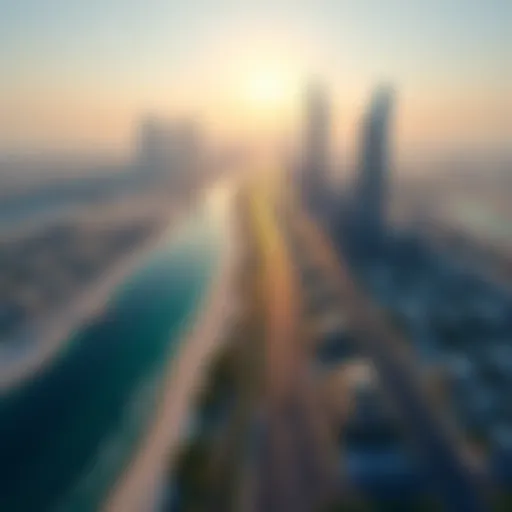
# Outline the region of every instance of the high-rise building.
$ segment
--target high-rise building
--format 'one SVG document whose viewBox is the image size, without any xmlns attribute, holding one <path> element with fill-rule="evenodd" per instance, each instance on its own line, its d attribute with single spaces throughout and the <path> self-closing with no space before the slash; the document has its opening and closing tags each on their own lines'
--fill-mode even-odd
<svg viewBox="0 0 512 512">
<path fill-rule="evenodd" d="M 307 91 L 305 102 L 305 121 L 300 179 L 300 186 L 302 198 L 306 205 L 316 210 L 325 202 L 328 184 L 330 135 L 330 107 L 325 89 L 318 82 L 310 85 Z"/>
<path fill-rule="evenodd" d="M 153 116 L 147 116 L 141 123 L 138 130 L 137 151 L 137 167 L 144 178 L 154 178 L 163 179 L 178 187 L 189 186 L 197 182 L 202 156 L 202 139 L 198 125 L 190 120 L 169 120 Z"/>
<path fill-rule="evenodd" d="M 143 119 L 138 127 L 137 138 L 137 162 L 138 170 L 146 176 L 152 175 L 153 176 L 163 174 L 166 168 L 168 146 L 166 134 L 166 123 L 160 118 L 153 116 L 148 116 Z"/>
<path fill-rule="evenodd" d="M 375 92 L 368 110 L 363 120 L 359 167 L 356 182 L 354 213 L 356 214 L 358 229 L 362 238 L 371 245 L 375 246 L 381 244 L 386 216 L 386 205 L 389 168 L 389 127 L 394 97 L 393 90 L 387 86 L 381 86 Z"/>
</svg>

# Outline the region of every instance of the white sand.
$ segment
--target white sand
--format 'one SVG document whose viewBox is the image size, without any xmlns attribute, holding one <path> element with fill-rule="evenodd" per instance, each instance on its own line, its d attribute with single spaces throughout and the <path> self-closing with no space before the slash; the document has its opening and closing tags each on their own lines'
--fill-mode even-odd
<svg viewBox="0 0 512 512">
<path fill-rule="evenodd" d="M 136 455 L 107 500 L 104 508 L 109 512 L 136 512 L 156 510 L 165 485 L 164 481 L 170 462 L 174 460 L 182 441 L 182 434 L 186 426 L 193 400 L 201 386 L 205 373 L 203 369 L 206 362 L 224 340 L 224 331 L 236 310 L 233 298 L 233 281 L 238 255 L 235 236 L 233 237 L 231 203 L 227 197 L 225 214 L 228 227 L 224 257 L 207 297 L 200 318 L 183 344 L 180 354 L 170 362 L 167 381 L 158 413 Z"/>
<path fill-rule="evenodd" d="M 103 309 L 113 290 L 140 262 L 143 255 L 153 248 L 166 237 L 167 231 L 159 230 L 143 244 L 123 258 L 114 268 L 110 267 L 84 292 L 80 293 L 68 306 L 47 318 L 42 322 L 30 326 L 21 334 L 14 339 L 9 340 L 0 344 L 0 393 L 4 393 L 10 388 L 35 375 L 51 362 L 68 340 L 74 329 L 81 324 L 89 317 L 93 317 Z"/>
</svg>

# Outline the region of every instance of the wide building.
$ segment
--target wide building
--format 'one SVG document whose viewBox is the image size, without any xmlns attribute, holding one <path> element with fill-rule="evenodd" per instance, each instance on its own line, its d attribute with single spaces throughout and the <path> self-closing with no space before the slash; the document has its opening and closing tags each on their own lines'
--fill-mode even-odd
<svg viewBox="0 0 512 512">
<path fill-rule="evenodd" d="M 154 116 L 147 116 L 139 125 L 137 140 L 137 169 L 143 179 L 151 180 L 156 179 L 167 182 L 175 188 L 191 187 L 197 183 L 202 162 L 202 139 L 198 125 L 189 119 L 168 120 Z"/>
</svg>

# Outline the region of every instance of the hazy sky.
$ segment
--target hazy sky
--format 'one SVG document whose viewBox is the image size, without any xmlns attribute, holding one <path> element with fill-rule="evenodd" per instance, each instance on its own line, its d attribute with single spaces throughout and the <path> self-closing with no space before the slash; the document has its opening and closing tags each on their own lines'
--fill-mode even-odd
<svg viewBox="0 0 512 512">
<path fill-rule="evenodd" d="M 298 108 L 298 91 L 306 76 L 322 76 L 331 91 L 339 140 L 352 141 L 357 121 L 373 86 L 381 80 L 393 83 L 398 91 L 396 140 L 402 154 L 465 150 L 500 152 L 510 143 L 512 119 L 511 93 L 512 81 L 512 0 L 292 0 L 288 1 L 130 0 L 0 0 L 0 150 L 14 151 L 104 148 L 123 151 L 130 147 L 134 123 L 142 113 L 153 110 L 169 113 L 197 114 L 214 134 L 248 135 L 284 129 Z M 275 95 L 265 104 L 265 91 Z"/>
</svg>

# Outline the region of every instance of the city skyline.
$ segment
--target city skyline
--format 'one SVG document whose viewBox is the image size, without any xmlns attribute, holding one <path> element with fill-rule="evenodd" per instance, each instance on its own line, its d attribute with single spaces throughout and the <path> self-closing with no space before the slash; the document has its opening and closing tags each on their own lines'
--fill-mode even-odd
<svg viewBox="0 0 512 512">
<path fill-rule="evenodd" d="M 105 9 L 97 2 L 82 4 L 54 0 L 43 7 L 35 1 L 23 6 L 8 1 L 1 19 L 0 54 L 4 78 L 0 100 L 0 152 L 25 152 L 35 148 L 46 151 L 99 149 L 126 155 L 132 143 L 133 121 L 148 109 L 169 115 L 195 115 L 219 140 L 287 137 L 296 125 L 302 87 L 311 75 L 323 77 L 334 97 L 333 116 L 342 120 L 334 128 L 334 143 L 352 147 L 357 136 L 357 123 L 368 93 L 382 79 L 390 79 L 400 92 L 400 108 L 397 114 L 397 157 L 433 155 L 468 150 L 495 157 L 507 152 L 510 117 L 506 103 L 508 42 L 507 25 L 511 5 L 504 1 L 440 2 L 363 2 L 280 2 L 276 5 L 198 1 L 181 6 L 153 1 L 110 2 Z"/>
<path fill-rule="evenodd" d="M 453 511 L 512 510 L 512 204 L 512 153 L 506 97 L 506 5 L 505 1 L 294 0 L 254 1 L 78 0 L 5 0 L 9 15 L 0 19 L 0 145 L 0 485 L 0 511 L 165 512 L 306 512 L 354 510 Z"/>
</svg>

